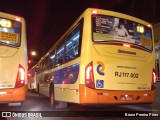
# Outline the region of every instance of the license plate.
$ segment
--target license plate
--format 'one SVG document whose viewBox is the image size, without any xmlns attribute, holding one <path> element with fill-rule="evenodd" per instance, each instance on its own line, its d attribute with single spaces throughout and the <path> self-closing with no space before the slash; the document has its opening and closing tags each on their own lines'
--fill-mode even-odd
<svg viewBox="0 0 160 120">
<path fill-rule="evenodd" d="M 120 100 L 125 101 L 129 101 L 133 100 L 133 97 L 130 95 L 121 95 L 120 98 Z"/>
</svg>

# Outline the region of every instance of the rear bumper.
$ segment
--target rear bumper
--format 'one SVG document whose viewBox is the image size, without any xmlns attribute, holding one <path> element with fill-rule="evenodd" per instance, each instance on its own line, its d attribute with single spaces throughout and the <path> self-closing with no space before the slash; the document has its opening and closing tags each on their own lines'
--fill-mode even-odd
<svg viewBox="0 0 160 120">
<path fill-rule="evenodd" d="M 80 103 L 83 104 L 124 104 L 141 103 L 152 103 L 154 101 L 155 97 L 155 90 L 151 91 L 121 91 L 105 90 L 99 90 L 91 89 L 87 87 L 84 85 L 80 85 Z M 132 96 L 132 99 L 127 100 L 122 99 L 122 96 L 128 96 L 126 95 L 131 96 Z"/>
<path fill-rule="evenodd" d="M 26 95 L 27 87 L 26 85 L 24 86 L 19 88 L 11 89 L 0 89 L 0 103 L 4 103 L 17 102 L 22 102 L 26 99 Z"/>
</svg>

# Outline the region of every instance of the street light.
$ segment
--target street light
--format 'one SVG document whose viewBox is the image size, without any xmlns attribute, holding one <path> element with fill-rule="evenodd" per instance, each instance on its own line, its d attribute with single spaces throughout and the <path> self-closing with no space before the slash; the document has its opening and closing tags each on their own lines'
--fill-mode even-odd
<svg viewBox="0 0 160 120">
<path fill-rule="evenodd" d="M 34 56 L 38 55 L 37 54 L 35 51 L 31 51 L 31 55 Z"/>
<path fill-rule="evenodd" d="M 37 52 L 33 50 L 29 52 L 31 53 L 30 54 L 28 62 L 29 69 L 34 65 L 38 63 L 39 62 L 35 62 L 38 60 L 35 60 L 37 56 Z"/>
</svg>

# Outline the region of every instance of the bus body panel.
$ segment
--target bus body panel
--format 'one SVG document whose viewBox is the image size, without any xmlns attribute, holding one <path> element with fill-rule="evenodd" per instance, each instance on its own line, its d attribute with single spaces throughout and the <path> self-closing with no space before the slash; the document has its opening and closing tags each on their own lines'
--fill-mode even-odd
<svg viewBox="0 0 160 120">
<path fill-rule="evenodd" d="M 55 69 L 53 74 L 55 79 L 53 79 L 54 84 L 55 100 L 60 101 L 66 101 L 75 103 L 79 103 L 79 77 L 80 69 L 79 71 L 80 62 L 80 58 L 78 58 L 70 62 L 68 62 L 67 66 L 63 67 L 59 70 L 62 70 L 59 74 L 63 76 L 67 76 L 65 77 L 63 77 L 61 84 L 57 83 L 59 84 L 56 83 L 57 81 L 58 76 L 56 74 L 55 76 L 56 72 L 57 71 L 60 69 Z"/>
<path fill-rule="evenodd" d="M 19 88 L 13 89 L 15 88 L 5 89 L 0 89 L 0 94 L 1 92 L 0 98 L 1 102 L 0 103 L 4 103 L 17 102 L 22 102 L 26 100 L 26 96 L 27 86 L 26 85 L 24 86 Z"/>
<path fill-rule="evenodd" d="M 79 83 L 78 82 L 75 84 L 70 84 L 61 86 L 63 85 L 55 85 L 54 89 L 55 95 L 55 100 L 60 101 L 65 101 L 73 103 L 80 103 L 79 98 Z"/>
<path fill-rule="evenodd" d="M 127 91 L 109 90 L 101 90 L 93 89 L 89 88 L 84 85 L 80 85 L 80 103 L 83 104 L 125 104 L 142 103 L 152 103 L 154 101 L 155 97 L 155 90 L 149 91 Z"/>
<path fill-rule="evenodd" d="M 71 68 L 70 64 L 68 64 L 69 66 L 64 67 L 64 70 L 63 67 L 59 69 L 54 69 L 45 71 L 37 75 L 37 79 L 39 84 L 39 93 L 48 97 L 50 97 L 49 92 L 50 94 L 50 87 L 53 81 L 54 85 L 54 90 L 55 100 L 60 101 L 65 101 L 79 103 L 79 90 L 78 92 L 79 86 L 79 79 L 77 75 L 76 76 L 77 72 L 75 72 L 80 70 L 76 69 L 76 71 L 71 70 Z M 63 76 L 62 72 L 65 73 L 66 73 L 65 69 L 66 70 L 68 71 L 67 73 L 68 79 L 58 79 L 61 77 L 56 75 L 57 73 L 62 75 Z M 64 83 L 65 82 L 69 82 L 71 80 L 76 82 L 68 84 Z M 67 70 L 69 70 L 70 67 L 70 72 Z M 79 59 L 75 60 L 78 61 L 78 60 Z M 76 66 L 75 64 L 74 66 Z M 67 67 L 68 69 L 66 69 Z"/>
<path fill-rule="evenodd" d="M 5 19 L 6 20 L 11 21 L 14 23 L 14 27 L 12 31 L 8 30 L 6 32 L 3 28 L 2 26 L 0 30 L 2 35 L 4 33 L 6 37 L 5 40 L 0 41 L 0 85 L 0 103 L 22 102 L 26 99 L 27 80 L 28 60 L 27 54 L 27 50 L 26 31 L 26 27 L 25 20 L 21 17 L 5 13 L 0 12 L 0 18 L 1 20 Z M 14 85 L 18 84 L 16 82 L 18 77 L 18 73 L 20 75 L 19 69 L 20 67 L 24 69 L 23 73 L 21 70 L 21 76 L 23 76 L 22 80 L 23 79 L 24 80 L 21 86 L 17 87 Z M 12 36 L 11 38 L 7 37 L 7 33 L 8 31 L 8 35 L 18 34 L 18 45 L 12 44 L 9 43 L 14 41 L 12 41 Z M 8 40 L 10 41 L 6 42 L 4 42 Z M 18 21 L 16 20 L 18 17 Z M 1 34 L 1 38 L 3 38 L 2 36 Z"/>
<path fill-rule="evenodd" d="M 138 49 L 130 48 L 122 46 L 116 46 L 112 45 L 112 46 L 105 44 L 103 45 L 94 43 L 93 47 L 92 52 L 95 56 L 93 59 L 94 75 L 95 85 L 97 89 L 116 90 L 137 90 L 135 91 L 142 90 L 151 90 L 152 76 L 153 68 L 154 64 L 154 56 L 148 52 L 145 52 Z M 117 52 L 120 50 L 124 50 L 123 51 L 138 53 L 139 54 L 134 55 L 130 54 L 122 53 Z M 148 67 L 147 68 L 147 69 L 144 68 Z"/>
<path fill-rule="evenodd" d="M 46 73 L 44 72 L 43 72 L 39 74 L 38 73 L 37 78 L 39 86 L 39 90 L 38 90 L 40 94 L 44 95 L 49 97 L 49 88 L 50 84 L 46 84 L 44 81 L 44 77 Z"/>
<path fill-rule="evenodd" d="M 0 89 L 13 88 L 15 87 L 17 77 L 19 64 L 20 56 L 20 50 L 17 50 L 17 51 L 13 56 L 9 57 L 0 57 L 0 72 L 1 70 L 0 77 L 0 81 L 1 79 L 0 84 L 1 85 Z M 8 51 L 13 51 L 12 49 Z M 7 54 L 6 56 L 9 54 L 5 53 Z M 16 49 L 15 47 L 14 49 Z"/>
</svg>

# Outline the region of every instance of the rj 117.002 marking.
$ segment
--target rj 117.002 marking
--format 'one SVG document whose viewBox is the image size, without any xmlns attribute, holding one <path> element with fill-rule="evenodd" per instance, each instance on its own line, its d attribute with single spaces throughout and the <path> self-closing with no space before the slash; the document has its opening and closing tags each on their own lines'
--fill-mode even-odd
<svg viewBox="0 0 160 120">
<path fill-rule="evenodd" d="M 137 73 L 133 73 L 121 72 L 117 72 L 116 70 L 115 75 L 115 77 L 124 77 L 137 78 L 139 77 L 139 74 Z"/>
</svg>

